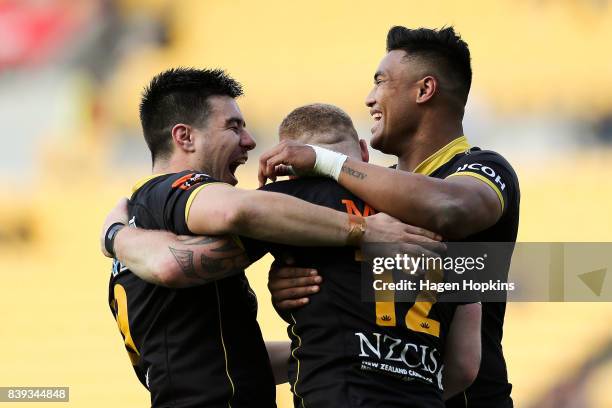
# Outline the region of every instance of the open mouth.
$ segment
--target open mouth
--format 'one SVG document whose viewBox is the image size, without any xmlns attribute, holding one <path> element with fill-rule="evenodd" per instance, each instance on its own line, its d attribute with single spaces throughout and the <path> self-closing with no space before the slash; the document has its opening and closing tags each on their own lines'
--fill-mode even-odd
<svg viewBox="0 0 612 408">
<path fill-rule="evenodd" d="M 247 161 L 247 157 L 242 157 L 240 158 L 235 160 L 229 163 L 229 171 L 234 180 L 234 182 L 238 182 L 236 178 L 235 173 L 239 166 L 244 165 Z"/>
<path fill-rule="evenodd" d="M 371 129 L 371 133 L 375 133 L 380 124 L 380 122 L 383 116 L 382 112 L 378 111 L 371 111 L 371 115 L 375 122 L 375 123 Z"/>
</svg>

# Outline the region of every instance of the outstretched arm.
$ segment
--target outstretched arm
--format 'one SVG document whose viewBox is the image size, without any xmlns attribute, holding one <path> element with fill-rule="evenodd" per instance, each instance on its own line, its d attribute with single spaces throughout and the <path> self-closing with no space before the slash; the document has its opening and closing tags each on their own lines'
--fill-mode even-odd
<svg viewBox="0 0 612 408">
<path fill-rule="evenodd" d="M 343 186 L 375 207 L 397 217 L 401 220 L 434 230 L 451 239 L 458 239 L 483 230 L 495 224 L 502 215 L 501 202 L 494 190 L 482 181 L 472 177 L 451 177 L 447 179 L 439 179 L 419 174 L 391 169 L 350 159 L 344 163 L 338 182 Z"/>
<path fill-rule="evenodd" d="M 366 218 L 351 215 L 325 207 L 312 204 L 285 194 L 271 192 L 243 190 L 223 184 L 209 185 L 198 191 L 191 205 L 186 211 L 187 224 L 191 232 L 197 235 L 206 235 L 235 234 L 261 240 L 300 246 L 358 246 L 363 242 L 415 242 L 415 228 L 401 223 L 394 218 L 382 213 Z M 417 228 L 418 240 L 432 242 L 441 238 L 436 234 Z"/>
<path fill-rule="evenodd" d="M 264 184 L 266 179 L 286 174 L 287 166 L 291 166 L 292 170 L 299 174 L 314 174 L 335 178 L 343 186 L 380 211 L 388 213 L 404 222 L 435 231 L 450 239 L 457 239 L 465 237 L 494 225 L 503 213 L 503 199 L 493 185 L 479 177 L 451 177 L 444 179 L 438 179 L 419 174 L 391 169 L 340 156 L 325 149 L 318 148 L 316 153 L 313 147 L 290 141 L 285 141 L 264 154 L 260 160 L 259 180 Z"/>
<path fill-rule="evenodd" d="M 131 271 L 142 279 L 151 283 L 174 288 L 196 286 L 240 272 L 257 259 L 249 259 L 239 244 L 230 236 L 205 236 L 195 237 L 181 236 L 165 231 L 157 231 L 132 228 L 122 228 L 115 237 L 113 247 L 116 258 Z M 364 239 L 368 242 L 383 242 L 420 241 L 431 242 L 440 238 L 430 232 L 401 223 L 391 217 L 382 213 L 369 217 Z M 108 257 L 113 256 L 105 249 L 104 238 L 110 225 L 116 222 L 127 223 L 127 199 L 122 198 L 104 221 L 101 238 L 102 252 Z M 279 228 L 281 237 L 290 232 L 283 229 L 283 223 L 268 215 L 262 215 L 273 227 Z M 310 206 L 331 212 L 335 217 L 336 213 L 347 225 L 349 238 L 352 233 L 345 214 L 322 207 L 315 206 L 304 202 Z M 318 224 L 323 227 L 319 230 L 308 228 L 316 234 L 326 230 L 325 219 Z M 293 228 L 301 228 L 294 221 Z M 252 225 L 259 225 L 257 220 L 253 220 Z M 268 232 L 263 231 L 261 236 L 268 236 Z M 217 224 L 222 225 L 223 221 L 215 220 Z M 278 195 L 273 193 L 262 193 L 266 195 Z M 291 224 L 291 219 L 284 224 Z M 346 235 L 343 243 L 347 243 Z M 298 229 L 293 234 L 299 234 Z"/>
</svg>

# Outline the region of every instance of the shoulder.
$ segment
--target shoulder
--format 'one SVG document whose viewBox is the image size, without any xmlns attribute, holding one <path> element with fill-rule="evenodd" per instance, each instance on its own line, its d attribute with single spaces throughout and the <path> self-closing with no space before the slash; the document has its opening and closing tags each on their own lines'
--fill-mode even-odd
<svg viewBox="0 0 612 408">
<path fill-rule="evenodd" d="M 492 150 L 483 150 L 479 148 L 474 148 L 466 153 L 459 161 L 466 162 L 480 162 L 498 165 L 514 173 L 514 170 L 512 166 L 509 162 L 504 156 L 497 152 Z"/>
<path fill-rule="evenodd" d="M 219 181 L 204 173 L 200 173 L 193 171 L 187 170 L 182 172 L 165 174 L 150 176 L 141 180 L 134 185 L 132 198 L 139 196 L 154 195 L 158 195 L 162 194 L 169 195 L 175 192 L 186 192 L 204 184 L 219 182 Z"/>
<path fill-rule="evenodd" d="M 342 199 L 350 199 L 361 202 L 361 201 L 334 180 L 328 178 L 314 177 L 305 177 L 275 182 L 267 185 L 260 188 L 260 190 L 282 193 L 296 197 L 311 203 L 338 209 L 341 208 Z"/>
<path fill-rule="evenodd" d="M 483 173 L 491 177 L 495 177 L 500 176 L 506 179 L 510 179 L 518 184 L 518 177 L 512 165 L 500 154 L 491 150 L 482 150 L 478 148 L 473 148 L 453 161 L 452 165 L 448 170 L 449 175 L 466 172 L 472 172 Z"/>
<path fill-rule="evenodd" d="M 298 195 L 305 192 L 324 191 L 328 192 L 335 191 L 339 191 L 344 189 L 338 183 L 331 179 L 319 177 L 303 177 L 280 181 L 268 184 L 260 188 L 260 190 L 267 191 L 278 192 L 293 195 Z"/>
</svg>

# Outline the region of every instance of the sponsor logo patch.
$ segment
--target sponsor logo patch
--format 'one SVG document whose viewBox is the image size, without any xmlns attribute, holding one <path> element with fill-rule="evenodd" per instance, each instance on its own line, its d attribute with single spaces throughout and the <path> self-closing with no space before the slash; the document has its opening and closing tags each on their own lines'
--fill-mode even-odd
<svg viewBox="0 0 612 408">
<path fill-rule="evenodd" d="M 485 175 L 493 181 L 499 187 L 502 192 L 505 190 L 506 186 L 501 178 L 491 167 L 485 166 L 479 163 L 473 163 L 471 164 L 466 164 L 460 167 L 456 171 L 456 173 L 467 171 L 474 171 Z"/>
<path fill-rule="evenodd" d="M 190 173 L 178 179 L 172 184 L 172 188 L 178 188 L 182 190 L 188 190 L 193 187 L 193 186 L 206 180 L 207 177 L 210 177 L 206 174 L 202 173 Z"/>
</svg>

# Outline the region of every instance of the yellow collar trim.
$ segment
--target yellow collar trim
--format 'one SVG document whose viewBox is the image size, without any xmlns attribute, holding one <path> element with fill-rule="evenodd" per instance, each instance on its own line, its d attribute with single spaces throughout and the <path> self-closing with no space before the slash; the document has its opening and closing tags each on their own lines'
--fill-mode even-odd
<svg viewBox="0 0 612 408">
<path fill-rule="evenodd" d="M 132 194 L 136 192 L 139 189 L 146 183 L 154 178 L 167 174 L 168 173 L 163 173 L 159 174 L 155 174 L 144 177 L 137 181 L 132 188 Z"/>
<path fill-rule="evenodd" d="M 430 175 L 439 168 L 449 161 L 456 155 L 470 149 L 469 143 L 464 135 L 453 140 L 430 156 L 422 162 L 414 169 L 414 173 L 418 173 L 426 175 Z"/>
</svg>

